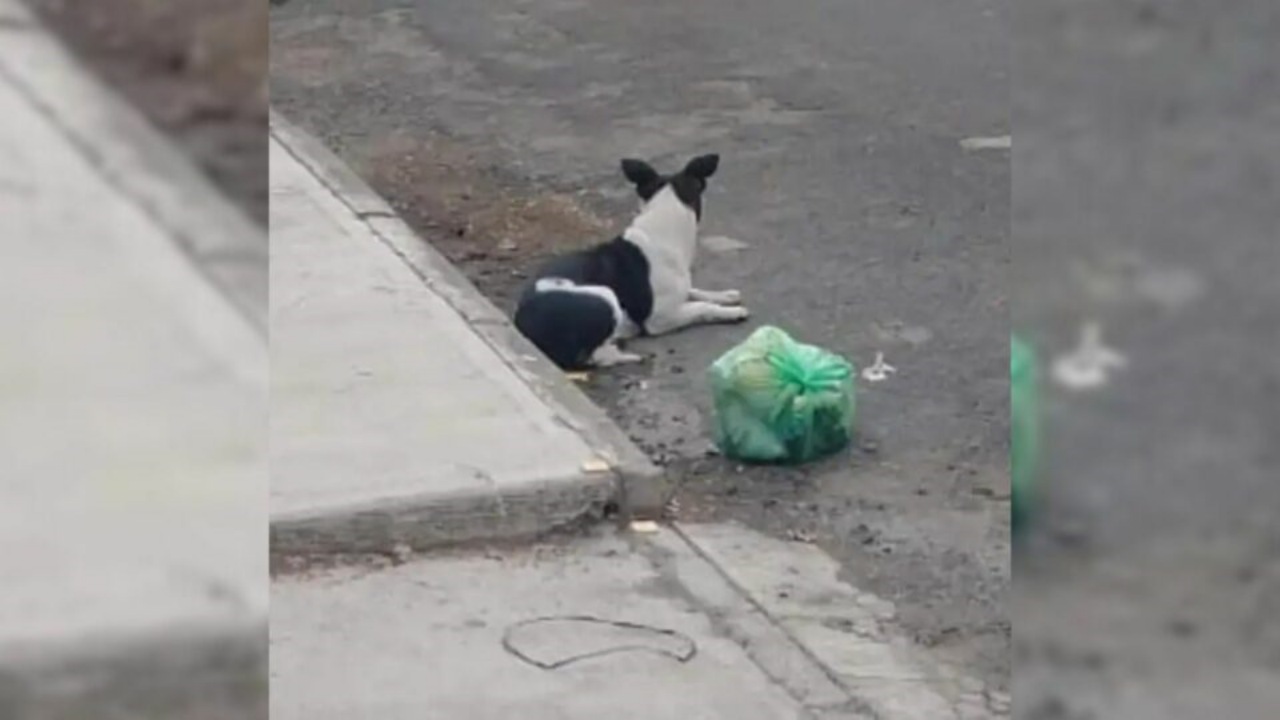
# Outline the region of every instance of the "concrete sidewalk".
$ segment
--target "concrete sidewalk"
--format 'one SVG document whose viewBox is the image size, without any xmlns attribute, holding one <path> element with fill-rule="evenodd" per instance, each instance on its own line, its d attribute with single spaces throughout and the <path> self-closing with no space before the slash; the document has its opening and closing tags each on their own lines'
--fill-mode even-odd
<svg viewBox="0 0 1280 720">
<path fill-rule="evenodd" d="M 266 419 L 267 355 L 259 299 L 265 297 L 264 235 L 233 210 L 194 169 L 134 112 L 99 86 L 17 3 L 0 0 L 0 330 L 7 339 L 0 354 L 0 458 L 0 579 L 0 716 L 7 718 L 172 717 L 218 712 L 250 716 L 265 702 L 264 669 L 267 614 Z"/>
<path fill-rule="evenodd" d="M 390 569 L 348 568 L 277 579 L 272 588 L 271 713 L 273 720 L 346 720 L 353 717 L 386 720 L 543 720 L 704 718 L 708 720 L 849 720 L 871 718 L 759 615 L 709 567 L 671 533 L 639 547 L 625 536 L 606 531 L 579 541 L 480 554 L 437 554 Z M 769 672 L 756 665 L 742 643 L 773 662 Z M 692 597 L 682 585 L 690 578 L 703 597 Z M 577 618 L 594 618 L 637 626 L 606 625 Z M 704 602 L 718 605 L 714 620 Z"/>
<path fill-rule="evenodd" d="M 427 555 L 398 566 L 352 566 L 277 576 L 272 588 L 271 717 L 286 720 L 405 719 L 556 720 L 705 718 L 709 720 L 987 720 L 1009 717 L 1009 697 L 993 695 L 959 669 L 923 655 L 896 625 L 894 605 L 841 582 L 836 563 L 813 546 L 774 540 L 734 525 L 707 525 L 635 535 L 600 526 L 592 535 L 516 549 Z"/>
<path fill-rule="evenodd" d="M 585 518 L 597 518 L 627 490 L 655 485 L 658 473 L 608 419 L 510 327 L 505 318 L 330 153 L 281 118 L 272 117 L 271 158 L 272 548 L 280 553 L 387 551 L 400 544 L 417 548 L 484 538 L 528 536 Z"/>
</svg>

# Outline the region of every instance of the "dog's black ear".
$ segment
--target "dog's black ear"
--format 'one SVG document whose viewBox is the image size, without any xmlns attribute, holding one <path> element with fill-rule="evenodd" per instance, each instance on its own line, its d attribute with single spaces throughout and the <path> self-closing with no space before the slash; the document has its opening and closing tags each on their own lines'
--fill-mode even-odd
<svg viewBox="0 0 1280 720">
<path fill-rule="evenodd" d="M 620 164 L 624 175 L 628 180 L 639 188 L 652 185 L 660 181 L 660 177 L 656 170 L 646 162 L 636 159 L 623 159 Z"/>
<path fill-rule="evenodd" d="M 716 172 L 719 162 L 719 154 L 708 154 L 694 158 L 688 163 L 683 172 L 687 175 L 696 178 L 704 180 L 708 179 Z"/>
</svg>

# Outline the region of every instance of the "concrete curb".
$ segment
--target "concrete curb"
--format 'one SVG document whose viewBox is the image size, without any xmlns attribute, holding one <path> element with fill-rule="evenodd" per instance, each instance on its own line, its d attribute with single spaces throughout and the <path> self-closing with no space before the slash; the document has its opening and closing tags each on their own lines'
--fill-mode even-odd
<svg viewBox="0 0 1280 720">
<path fill-rule="evenodd" d="M 138 209 L 163 235 L 164 243 L 126 237 L 120 243 L 131 259 L 172 301 L 181 319 L 249 386 L 264 393 L 270 378 L 265 334 L 267 261 L 265 232 L 254 225 L 205 178 L 185 154 L 149 124 L 138 111 L 96 80 L 19 0 L 0 0 L 0 81 L 14 89 L 127 203 Z M 264 717 L 267 692 L 267 608 L 225 608 L 209 602 L 207 590 L 192 599 L 193 611 L 129 631 L 101 627 L 101 635 L 21 647 L 7 646 L 0 660 L 0 717 L 58 719 L 101 717 Z"/>
<path fill-rule="evenodd" d="M 963 668 L 922 652 L 897 624 L 895 607 L 890 603 L 841 581 L 837 562 L 812 545 L 777 540 L 731 524 L 677 524 L 667 533 L 654 536 L 653 545 L 679 558 L 686 547 L 718 576 L 713 580 L 696 573 L 682 574 L 679 562 L 674 569 L 685 588 L 710 611 L 747 638 L 742 644 L 756 662 L 823 718 L 868 717 L 901 720 L 1006 720 L 1011 714 L 1011 696 L 987 687 Z M 729 614 L 724 607 L 744 600 L 750 611 Z M 786 672 L 799 666 L 818 670 L 808 676 Z M 771 646 L 788 646 L 794 658 L 772 651 Z"/>
<path fill-rule="evenodd" d="M 6 656 L 0 664 L 0 717 L 51 720 L 80 720 L 86 718 L 210 718 L 219 717 L 266 718 L 268 689 L 268 628 L 265 620 L 249 625 L 240 623 L 155 631 L 146 635 L 105 641 Z"/>
<path fill-rule="evenodd" d="M 225 296 L 259 335 L 265 339 L 268 289 L 266 232 L 223 196 L 184 153 L 170 142 L 140 112 L 98 82 L 45 28 L 21 0 L 0 0 L 0 39 L 6 50 L 0 54 L 0 72 L 18 87 L 113 185 L 138 206 L 155 224 L 169 232 L 195 269 Z M 106 112 L 86 112 L 86 108 L 105 108 Z"/>
<path fill-rule="evenodd" d="M 652 535 L 638 536 L 634 543 L 654 564 L 670 587 L 677 587 L 692 605 L 713 620 L 719 632 L 737 643 L 757 667 L 805 708 L 810 717 L 846 720 L 870 720 L 876 717 L 860 699 L 848 692 L 823 664 L 785 632 L 777 623 L 754 599 L 732 583 L 724 571 L 675 527 L 665 527 Z"/>
<path fill-rule="evenodd" d="M 611 488 L 590 473 L 545 483 L 533 492 L 424 498 L 397 501 L 394 506 L 358 509 L 337 515 L 272 519 L 272 551 L 278 553 L 343 552 L 380 552 L 400 543 L 419 548 L 483 540 L 510 539 L 534 535 L 601 513 L 606 503 L 617 501 L 625 518 L 657 514 L 665 497 L 664 476 L 609 418 L 513 328 L 506 316 L 476 289 L 462 273 L 404 223 L 389 205 L 325 146 L 273 110 L 270 121 L 273 137 L 352 211 L 354 215 L 429 287 L 455 309 L 513 373 L 601 458 L 608 462 L 616 487 Z"/>
<path fill-rule="evenodd" d="M 535 489 L 521 488 L 517 491 L 483 493 L 425 494 L 417 497 L 397 498 L 374 506 L 346 507 L 331 511 L 271 517 L 270 550 L 275 555 L 319 555 L 395 553 L 401 545 L 418 551 L 484 541 L 507 541 L 534 537 L 603 515 L 605 506 L 617 498 L 619 483 L 584 474 L 542 482 Z"/>
</svg>

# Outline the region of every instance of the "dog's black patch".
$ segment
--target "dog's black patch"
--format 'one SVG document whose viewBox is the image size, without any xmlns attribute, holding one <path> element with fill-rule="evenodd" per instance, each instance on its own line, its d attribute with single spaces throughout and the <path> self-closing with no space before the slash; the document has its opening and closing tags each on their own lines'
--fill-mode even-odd
<svg viewBox="0 0 1280 720">
<path fill-rule="evenodd" d="M 718 169 L 719 157 L 716 153 L 695 157 L 679 172 L 670 176 L 662 176 L 650 165 L 642 160 L 632 159 L 625 159 L 620 162 L 624 175 L 635 187 L 640 198 L 647 202 L 665 187 L 670 185 L 680 201 L 694 211 L 696 217 L 700 220 L 702 209 L 702 196 L 706 189 L 708 180 Z"/>
<path fill-rule="evenodd" d="M 614 334 L 615 326 L 615 314 L 609 302 L 598 296 L 562 290 L 548 290 L 534 293 L 522 300 L 514 319 L 515 327 L 562 370 L 580 370 L 586 368 L 593 353 Z"/>
<path fill-rule="evenodd" d="M 537 272 L 522 294 L 521 306 L 537 293 L 535 287 L 538 279 L 553 277 L 565 278 L 579 285 L 595 285 L 608 287 L 614 292 L 622 309 L 644 336 L 647 332 L 645 325 L 653 311 L 654 299 L 650 279 L 649 261 L 638 247 L 621 236 L 592 248 L 552 259 Z"/>
<path fill-rule="evenodd" d="M 621 165 L 624 175 L 635 187 L 638 195 L 646 202 L 650 200 L 666 185 L 667 179 L 663 177 L 650 165 L 642 160 L 630 159 L 623 159 Z"/>
</svg>

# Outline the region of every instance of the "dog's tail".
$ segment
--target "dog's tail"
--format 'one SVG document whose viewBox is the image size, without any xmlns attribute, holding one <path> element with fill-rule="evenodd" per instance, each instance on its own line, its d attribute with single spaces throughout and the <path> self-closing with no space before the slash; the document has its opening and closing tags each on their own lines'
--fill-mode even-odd
<svg viewBox="0 0 1280 720">
<path fill-rule="evenodd" d="M 553 290 L 532 293 L 524 297 L 517 308 L 514 319 L 515 327 L 556 365 L 566 371 L 586 369 L 593 353 L 614 335 L 616 320 L 613 308 L 601 297 L 575 292 Z"/>
</svg>

